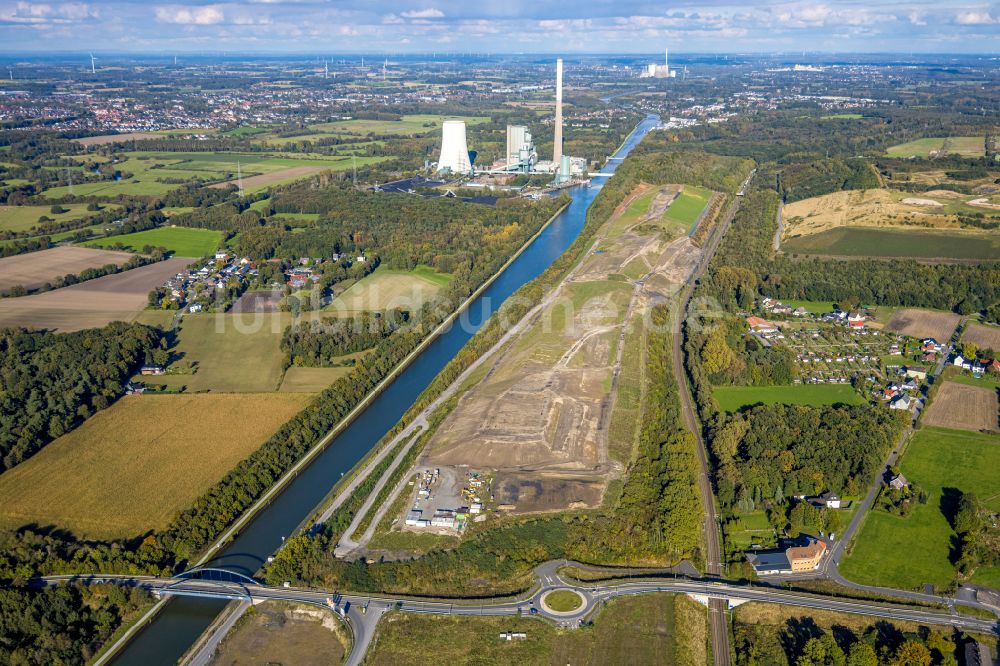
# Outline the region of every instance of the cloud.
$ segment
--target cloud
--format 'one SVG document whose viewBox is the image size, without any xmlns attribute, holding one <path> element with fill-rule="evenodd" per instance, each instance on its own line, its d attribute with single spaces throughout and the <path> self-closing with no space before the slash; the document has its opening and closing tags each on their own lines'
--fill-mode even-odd
<svg viewBox="0 0 1000 666">
<path fill-rule="evenodd" d="M 188 8 L 175 6 L 166 6 L 156 7 L 155 12 L 156 20 L 161 23 L 184 25 L 211 25 L 223 23 L 225 19 L 223 11 L 215 6 L 194 7 Z"/>
<path fill-rule="evenodd" d="M 88 4 L 75 2 L 71 3 L 52 4 L 46 3 L 35 3 L 20 1 L 7 8 L 0 6 L 0 24 L 18 24 L 40 26 L 58 24 L 62 25 L 91 20 L 99 16 L 97 9 Z"/>
<path fill-rule="evenodd" d="M 446 15 L 441 10 L 434 8 L 425 8 L 427 9 L 405 11 L 401 13 L 402 17 L 410 19 L 419 19 L 442 18 Z"/>
<path fill-rule="evenodd" d="M 992 25 L 998 23 L 998 20 L 991 15 L 989 11 L 983 10 L 967 10 L 958 12 L 955 18 L 955 22 L 961 25 Z"/>
</svg>

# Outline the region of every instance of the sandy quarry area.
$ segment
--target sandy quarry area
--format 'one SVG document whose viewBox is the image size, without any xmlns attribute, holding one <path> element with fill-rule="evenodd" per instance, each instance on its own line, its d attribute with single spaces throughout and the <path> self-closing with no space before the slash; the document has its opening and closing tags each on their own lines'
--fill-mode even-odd
<svg viewBox="0 0 1000 666">
<path fill-rule="evenodd" d="M 911 228 L 916 224 L 923 228 L 956 229 L 961 228 L 957 215 L 942 212 L 945 204 L 928 196 L 896 198 L 893 192 L 884 189 L 842 191 L 790 203 L 783 207 L 784 238 L 799 235 L 814 234 L 845 226 L 864 227 L 896 227 Z"/>
<path fill-rule="evenodd" d="M 702 252 L 685 236 L 673 239 L 661 217 L 678 190 L 675 185 L 652 196 L 647 213 L 623 225 L 621 212 L 604 226 L 594 247 L 569 278 L 558 287 L 554 300 L 527 325 L 519 337 L 490 361 L 486 375 L 462 396 L 457 406 L 437 430 L 416 466 L 426 468 L 456 468 L 455 478 L 464 479 L 469 469 L 492 474 L 495 504 L 514 514 L 598 506 L 609 480 L 621 474 L 621 466 L 608 456 L 608 430 L 614 398 L 616 368 L 620 367 L 623 325 L 647 313 L 651 304 L 676 292 L 693 270 Z"/>
</svg>

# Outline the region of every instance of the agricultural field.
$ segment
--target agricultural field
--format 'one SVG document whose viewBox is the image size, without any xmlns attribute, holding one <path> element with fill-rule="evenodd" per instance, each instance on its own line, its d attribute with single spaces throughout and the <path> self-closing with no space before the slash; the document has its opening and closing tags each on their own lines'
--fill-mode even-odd
<svg viewBox="0 0 1000 666">
<path fill-rule="evenodd" d="M 1000 255 L 1000 236 L 993 236 L 972 232 L 948 232 L 889 229 L 870 229 L 854 227 L 843 227 L 813 234 L 793 237 L 782 242 L 782 251 L 787 254 L 824 255 L 852 257 L 886 257 L 973 260 L 993 260 Z"/>
<path fill-rule="evenodd" d="M 822 315 L 832 312 L 837 304 L 831 301 L 815 301 L 791 299 L 782 299 L 781 302 L 795 309 L 801 307 L 805 308 L 808 313 L 815 315 Z"/>
<path fill-rule="evenodd" d="M 0 299 L 0 327 L 17 326 L 33 329 L 50 329 L 65 332 L 103 326 L 112 321 L 132 321 L 145 310 L 149 291 L 162 284 L 168 278 L 187 266 L 191 261 L 183 258 L 171 258 L 160 262 L 51 291 L 17 298 Z"/>
<path fill-rule="evenodd" d="M 649 594 L 636 597 L 612 600 L 596 617 L 593 628 L 586 631 L 561 632 L 546 623 L 525 617 L 512 618 L 435 616 L 394 613 L 383 617 L 365 663 L 374 666 L 462 663 L 541 665 L 563 664 L 584 665 L 622 664 L 670 666 L 704 664 L 707 660 L 707 616 L 705 608 L 681 595 Z M 500 638 L 500 633 L 526 632 L 527 638 L 508 641 Z"/>
<path fill-rule="evenodd" d="M 6 293 L 12 286 L 21 285 L 30 291 L 67 274 L 77 275 L 86 268 L 98 268 L 108 264 L 122 265 L 131 259 L 132 255 L 128 253 L 67 246 L 62 246 L 36 252 L 0 258 L 0 293 Z"/>
<path fill-rule="evenodd" d="M 954 511 L 955 491 L 975 493 L 992 511 L 1000 510 L 1000 477 L 995 473 L 1000 467 L 1000 439 L 993 435 L 935 428 L 922 428 L 912 438 L 900 463 L 901 470 L 908 480 L 926 491 L 930 495 L 926 504 L 918 504 L 906 519 L 872 508 L 855 540 L 851 552 L 841 563 L 841 573 L 852 581 L 864 584 L 914 589 L 930 583 L 942 590 L 954 579 L 955 570 L 950 558 L 954 533 L 945 511 Z M 989 578 L 1000 581 L 1000 570 L 986 568 L 977 572 L 972 581 Z"/>
<path fill-rule="evenodd" d="M 1000 327 L 994 326 L 990 326 L 974 323 L 970 323 L 962 334 L 962 342 L 971 342 L 977 345 L 981 349 L 988 349 L 1000 353 Z"/>
<path fill-rule="evenodd" d="M 351 372 L 352 368 L 348 366 L 338 367 L 305 367 L 291 366 L 285 372 L 280 385 L 279 391 L 285 393 L 318 393 L 330 386 L 333 382 Z"/>
<path fill-rule="evenodd" d="M 101 211 L 87 211 L 87 203 L 61 204 L 65 212 L 59 213 L 53 213 L 50 206 L 34 205 L 16 206 L 0 205 L 0 231 L 26 232 L 31 230 L 39 224 L 39 217 L 45 216 L 56 222 L 64 222 L 82 219 L 96 214 Z M 102 205 L 101 210 L 120 208 L 120 205 Z"/>
<path fill-rule="evenodd" d="M 148 383 L 163 385 L 174 391 L 183 388 L 188 392 L 263 392 L 276 391 L 282 381 L 283 353 L 280 349 L 280 341 L 284 330 L 292 320 L 290 313 L 258 313 L 236 314 L 199 313 L 186 315 L 181 319 L 176 346 L 171 351 L 176 358 L 168 368 L 168 374 L 148 378 Z M 188 369 L 195 365 L 193 375 Z"/>
<path fill-rule="evenodd" d="M 956 154 L 966 157 L 983 157 L 985 153 L 985 137 L 931 137 L 917 140 L 889 147 L 886 152 L 889 157 L 915 157 L 925 158 L 949 154 Z"/>
<path fill-rule="evenodd" d="M 931 337 L 942 343 L 949 341 L 960 321 L 960 316 L 952 313 L 931 310 L 911 308 L 907 308 L 894 311 L 885 328 L 901 334 L 918 339 Z"/>
<path fill-rule="evenodd" d="M 125 397 L 50 444 L 27 461 L 0 475 L 0 528 L 13 529 L 29 523 L 57 526 L 83 538 L 102 539 L 130 537 L 166 528 L 173 518 L 265 441 L 280 426 L 305 406 L 308 396 L 292 394 L 259 395 L 146 395 Z"/>
<path fill-rule="evenodd" d="M 998 416 L 998 405 L 997 390 L 989 387 L 978 387 L 952 382 L 945 382 L 938 391 L 923 417 L 924 425 L 964 430 L 998 432 Z"/>
<path fill-rule="evenodd" d="M 336 137 L 359 137 L 371 135 L 388 136 L 407 136 L 439 131 L 444 120 L 454 118 L 450 116 L 417 114 L 415 115 L 404 115 L 401 120 L 375 120 L 359 119 L 317 124 L 309 127 L 321 134 L 304 135 L 302 139 L 320 138 L 325 136 Z M 453 117 L 465 121 L 468 127 L 489 122 L 489 118 L 484 116 L 470 117 Z"/>
<path fill-rule="evenodd" d="M 124 174 L 132 174 L 127 178 L 72 185 L 72 193 L 81 196 L 115 197 L 122 194 L 137 196 L 159 196 L 180 187 L 178 183 L 195 179 L 208 183 L 223 183 L 230 180 L 234 186 L 239 171 L 242 175 L 246 192 L 262 191 L 270 185 L 292 181 L 318 171 L 350 169 L 353 163 L 350 158 L 308 154 L 258 153 L 201 153 L 132 151 L 125 154 L 127 159 L 115 166 Z M 70 194 L 70 186 L 61 186 L 44 191 L 45 196 L 58 197 Z M 381 157 L 377 158 L 361 157 L 356 160 L 359 166 L 388 159 Z M 251 181 L 255 176 L 267 176 L 263 181 Z M 305 169 L 305 172 L 288 172 L 293 169 Z M 287 172 L 276 176 L 276 172 Z"/>
<path fill-rule="evenodd" d="M 163 247 L 177 257 L 200 258 L 214 253 L 218 248 L 222 237 L 221 232 L 207 229 L 180 227 L 161 227 L 154 229 L 128 234 L 111 236 L 86 242 L 82 244 L 89 247 L 116 247 L 120 245 L 126 249 L 135 252 L 140 252 L 144 246 Z"/>
<path fill-rule="evenodd" d="M 379 268 L 374 272 L 355 283 L 342 293 L 337 296 L 325 310 L 338 312 L 381 311 L 398 307 L 412 311 L 418 310 L 422 304 L 433 300 L 441 289 L 451 281 L 451 276 L 435 272 L 432 268 L 424 266 L 408 271 Z"/>
<path fill-rule="evenodd" d="M 801 385 L 773 386 L 722 386 L 713 388 L 713 393 L 722 411 L 735 412 L 749 406 L 761 403 L 766 404 L 786 404 L 820 406 L 842 403 L 847 404 L 860 404 L 864 400 L 849 384 L 803 384 Z"/>
<path fill-rule="evenodd" d="M 284 664 L 325 666 L 341 663 L 350 645 L 349 634 L 335 613 L 312 606 L 271 601 L 252 607 L 248 612 L 226 636 L 210 663 L 213 666 L 231 666 L 235 664 Z"/>
</svg>

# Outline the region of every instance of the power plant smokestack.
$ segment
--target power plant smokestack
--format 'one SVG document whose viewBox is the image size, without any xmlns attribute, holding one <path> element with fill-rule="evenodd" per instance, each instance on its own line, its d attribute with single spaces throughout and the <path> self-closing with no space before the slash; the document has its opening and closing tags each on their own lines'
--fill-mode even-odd
<svg viewBox="0 0 1000 666">
<path fill-rule="evenodd" d="M 473 171 L 467 145 L 465 121 L 459 120 L 445 120 L 442 126 L 442 137 L 441 150 L 438 162 L 438 172 L 447 171 L 458 174 L 469 174 Z"/>
<path fill-rule="evenodd" d="M 560 57 L 556 64 L 556 103 L 554 137 L 553 158 L 553 162 L 558 168 L 562 161 L 563 139 L 562 133 L 563 127 L 562 104 L 563 66 L 563 61 Z"/>
<path fill-rule="evenodd" d="M 669 48 L 665 48 L 665 68 L 667 76 L 669 76 Z"/>
</svg>

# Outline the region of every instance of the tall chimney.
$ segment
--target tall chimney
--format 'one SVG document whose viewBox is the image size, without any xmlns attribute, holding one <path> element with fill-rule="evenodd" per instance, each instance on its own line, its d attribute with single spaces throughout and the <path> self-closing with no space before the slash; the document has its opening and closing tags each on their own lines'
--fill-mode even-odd
<svg viewBox="0 0 1000 666">
<path fill-rule="evenodd" d="M 558 168 L 561 163 L 563 145 L 562 132 L 563 127 L 562 108 L 562 94 L 563 62 L 561 58 L 556 62 L 556 103 L 553 156 L 553 162 Z"/>
<path fill-rule="evenodd" d="M 669 76 L 669 50 L 667 47 L 665 50 L 665 67 L 666 75 Z"/>
</svg>

